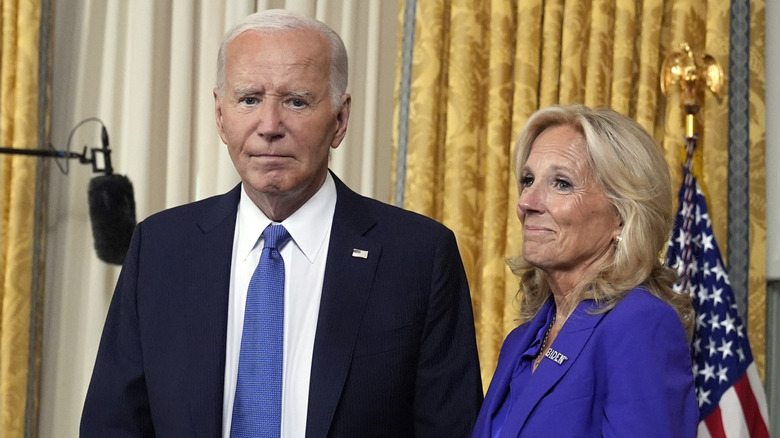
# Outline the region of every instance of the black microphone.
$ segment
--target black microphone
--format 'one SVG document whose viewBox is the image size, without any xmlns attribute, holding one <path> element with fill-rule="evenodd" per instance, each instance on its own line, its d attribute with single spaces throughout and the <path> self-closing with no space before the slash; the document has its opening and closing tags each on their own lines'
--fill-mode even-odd
<svg viewBox="0 0 780 438">
<path fill-rule="evenodd" d="M 136 217 L 133 186 L 127 177 L 120 175 L 113 174 L 110 157 L 110 150 L 108 146 L 108 135 L 106 129 L 102 126 L 102 149 L 93 149 L 93 161 L 95 153 L 102 153 L 104 158 L 104 169 L 98 169 L 94 160 L 92 168 L 96 171 L 104 171 L 105 175 L 95 177 L 89 182 L 88 195 L 89 212 L 95 248 L 98 258 L 108 263 L 121 265 L 124 261 L 136 223 Z"/>
</svg>

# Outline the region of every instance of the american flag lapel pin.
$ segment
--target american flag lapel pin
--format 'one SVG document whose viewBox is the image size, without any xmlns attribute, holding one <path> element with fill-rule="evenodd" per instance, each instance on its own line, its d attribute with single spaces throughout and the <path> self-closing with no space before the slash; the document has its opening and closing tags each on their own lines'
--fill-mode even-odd
<svg viewBox="0 0 780 438">
<path fill-rule="evenodd" d="M 352 253 L 352 257 L 367 259 L 368 255 L 368 251 L 366 250 L 359 249 L 355 248 Z"/>
</svg>

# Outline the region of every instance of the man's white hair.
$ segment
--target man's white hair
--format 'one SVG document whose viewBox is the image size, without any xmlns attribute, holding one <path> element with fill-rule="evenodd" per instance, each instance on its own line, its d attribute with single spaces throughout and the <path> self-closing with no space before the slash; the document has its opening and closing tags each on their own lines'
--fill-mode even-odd
<svg viewBox="0 0 780 438">
<path fill-rule="evenodd" d="M 282 9 L 272 9 L 251 14 L 227 32 L 223 38 L 218 51 L 216 89 L 219 96 L 224 95 L 225 79 L 225 66 L 226 48 L 229 42 L 243 32 L 252 31 L 262 33 L 271 33 L 298 30 L 314 30 L 326 37 L 329 43 L 330 51 L 329 63 L 330 65 L 329 84 L 331 99 L 334 108 L 339 109 L 341 105 L 341 98 L 346 92 L 348 77 L 348 56 L 343 42 L 337 33 L 323 23 L 313 18 Z"/>
</svg>

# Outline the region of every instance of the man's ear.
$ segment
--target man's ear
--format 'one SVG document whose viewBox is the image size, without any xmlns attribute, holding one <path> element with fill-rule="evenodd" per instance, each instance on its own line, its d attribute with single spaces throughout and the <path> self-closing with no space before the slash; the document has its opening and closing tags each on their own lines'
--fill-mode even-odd
<svg viewBox="0 0 780 438">
<path fill-rule="evenodd" d="M 215 119 L 219 135 L 223 142 L 223 143 L 227 144 L 223 123 L 222 100 L 219 91 L 215 88 L 213 91 L 214 100 L 215 104 Z"/>
<path fill-rule="evenodd" d="M 342 97 L 342 104 L 340 109 L 336 115 L 336 130 L 331 147 L 335 149 L 340 145 L 346 134 L 351 108 L 351 96 L 345 93 Z"/>
</svg>

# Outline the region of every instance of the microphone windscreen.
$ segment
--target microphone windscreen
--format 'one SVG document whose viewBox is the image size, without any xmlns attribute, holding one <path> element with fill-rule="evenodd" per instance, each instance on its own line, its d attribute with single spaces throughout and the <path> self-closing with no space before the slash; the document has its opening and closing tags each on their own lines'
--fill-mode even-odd
<svg viewBox="0 0 780 438">
<path fill-rule="evenodd" d="M 95 249 L 97 253 L 98 258 L 108 263 L 122 265 L 131 241 L 132 234 L 136 225 L 134 195 L 132 184 L 127 177 L 115 174 L 97 176 L 90 181 L 88 191 L 88 204 Z"/>
</svg>

